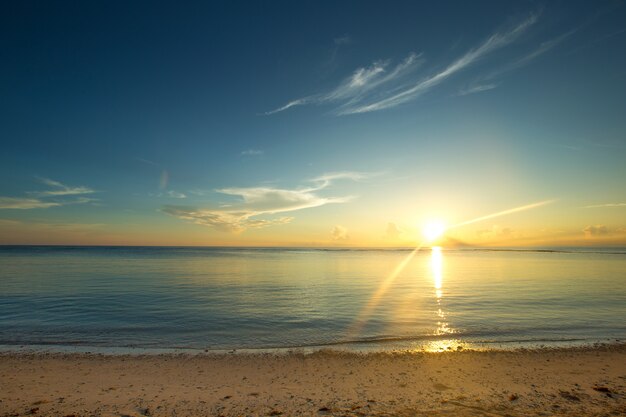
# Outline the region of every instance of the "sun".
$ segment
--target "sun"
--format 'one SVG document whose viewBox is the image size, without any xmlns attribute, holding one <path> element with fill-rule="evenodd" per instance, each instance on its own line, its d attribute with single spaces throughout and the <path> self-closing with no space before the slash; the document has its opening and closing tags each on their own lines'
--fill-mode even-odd
<svg viewBox="0 0 626 417">
<path fill-rule="evenodd" d="M 425 238 L 427 242 L 432 242 L 436 240 L 441 237 L 444 233 L 446 229 L 445 224 L 441 221 L 437 220 L 433 220 L 424 224 L 422 228 L 422 234 L 424 238 Z"/>
</svg>

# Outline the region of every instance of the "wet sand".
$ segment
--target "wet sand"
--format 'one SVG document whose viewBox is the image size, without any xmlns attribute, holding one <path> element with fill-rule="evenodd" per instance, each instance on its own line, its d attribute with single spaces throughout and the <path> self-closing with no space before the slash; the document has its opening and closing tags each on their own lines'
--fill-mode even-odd
<svg viewBox="0 0 626 417">
<path fill-rule="evenodd" d="M 141 355 L 131 356 L 84 354 L 0 353 L 0 416 L 37 415 L 70 416 L 350 416 L 543 416 L 554 415 L 593 416 L 626 415 L 626 344 L 588 348 L 475 352 L 359 354 L 323 351 L 311 354 L 291 353 L 282 355 L 264 354 Z"/>
</svg>

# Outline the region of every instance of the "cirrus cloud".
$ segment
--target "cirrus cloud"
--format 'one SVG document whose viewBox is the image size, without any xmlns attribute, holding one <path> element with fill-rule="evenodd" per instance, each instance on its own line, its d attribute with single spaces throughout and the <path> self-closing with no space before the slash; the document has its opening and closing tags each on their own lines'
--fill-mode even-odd
<svg viewBox="0 0 626 417">
<path fill-rule="evenodd" d="M 311 180 L 312 186 L 293 189 L 270 187 L 243 187 L 223 188 L 215 191 L 222 194 L 237 197 L 239 201 L 235 203 L 215 209 L 168 205 L 163 207 L 161 211 L 172 216 L 201 225 L 211 227 L 217 230 L 238 233 L 250 229 L 289 223 L 294 217 L 266 218 L 268 216 L 331 204 L 346 203 L 355 197 L 351 196 L 323 196 L 318 193 L 327 188 L 335 181 L 342 179 L 360 180 L 367 177 L 367 174 L 354 172 L 339 172 L 322 175 Z"/>
<path fill-rule="evenodd" d="M 32 191 L 25 193 L 33 197 L 12 197 L 0 196 L 0 209 L 15 209 L 20 210 L 39 209 L 43 209 L 74 204 L 83 204 L 98 201 L 95 199 L 83 196 L 81 195 L 94 193 L 94 190 L 85 186 L 68 186 L 60 182 L 46 178 L 37 177 L 39 181 L 52 188 L 51 190 L 37 191 Z"/>
<path fill-rule="evenodd" d="M 61 204 L 57 202 L 48 202 L 33 198 L 2 197 L 0 197 L 0 209 L 26 209 L 47 208 L 51 207 L 60 206 Z"/>
<path fill-rule="evenodd" d="M 31 192 L 31 194 L 35 194 L 43 196 L 66 196 L 75 195 L 90 194 L 96 191 L 86 186 L 69 186 L 57 181 L 41 177 L 37 177 L 41 182 L 53 188 L 50 190 L 34 192 Z"/>
<path fill-rule="evenodd" d="M 317 94 L 293 100 L 280 107 L 264 113 L 270 115 L 284 111 L 293 107 L 313 104 L 338 103 L 337 114 L 346 114 L 359 103 L 378 95 L 376 90 L 382 88 L 392 90 L 398 88 L 398 83 L 421 66 L 424 61 L 421 54 L 411 53 L 401 62 L 391 68 L 390 61 L 375 61 L 370 66 L 358 68 L 349 77 L 345 79 L 335 88 L 327 93 Z"/>
<path fill-rule="evenodd" d="M 292 100 L 280 107 L 264 113 L 270 115 L 285 111 L 294 107 L 315 104 L 335 104 L 333 113 L 337 115 L 345 115 L 372 112 L 394 107 L 413 100 L 428 92 L 453 76 L 475 64 L 487 56 L 518 40 L 538 19 L 538 14 L 531 14 L 516 25 L 495 32 L 483 42 L 440 69 L 425 76 L 417 77 L 414 72 L 426 61 L 421 54 L 411 53 L 401 62 L 392 67 L 389 60 L 378 60 L 367 66 L 356 69 L 352 74 L 331 91 L 307 96 Z M 501 69 L 495 71 L 486 78 L 492 78 L 504 72 L 523 66 L 554 47 L 572 34 L 573 30 L 561 36 L 543 43 L 538 48 Z M 483 83 L 462 89 L 462 95 L 465 95 L 496 88 L 497 83 Z"/>
</svg>

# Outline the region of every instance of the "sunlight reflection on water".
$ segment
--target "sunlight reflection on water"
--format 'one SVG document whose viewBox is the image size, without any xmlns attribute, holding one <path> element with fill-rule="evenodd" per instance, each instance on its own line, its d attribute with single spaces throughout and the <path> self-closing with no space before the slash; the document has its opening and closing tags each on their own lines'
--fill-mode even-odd
<svg viewBox="0 0 626 417">
<path fill-rule="evenodd" d="M 443 309 L 442 301 L 444 293 L 443 290 L 443 263 L 444 261 L 441 247 L 433 247 L 431 250 L 431 260 L 430 262 L 437 306 L 437 327 L 435 331 L 435 335 L 441 335 L 454 333 L 446 320 L 446 315 Z"/>
<path fill-rule="evenodd" d="M 360 250 L 342 251 L 261 249 L 182 248 L 0 248 L 0 345 L 49 343 L 81 345 L 155 347 L 238 348 L 306 346 L 356 342 L 376 346 L 430 346 L 434 351 L 456 349 L 459 343 L 521 341 L 551 342 L 625 338 L 626 256 L 617 254 L 463 251 L 434 248 L 430 251 Z M 353 336 L 346 332 L 358 317 L 363 318 Z"/>
</svg>

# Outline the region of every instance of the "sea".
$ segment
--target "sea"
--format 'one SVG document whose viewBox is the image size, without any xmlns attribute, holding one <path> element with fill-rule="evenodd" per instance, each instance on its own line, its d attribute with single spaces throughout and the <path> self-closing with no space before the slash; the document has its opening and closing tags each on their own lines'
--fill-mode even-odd
<svg viewBox="0 0 626 417">
<path fill-rule="evenodd" d="M 26 350 L 104 352 L 218 352 L 342 350 L 369 351 L 442 351 L 472 349 L 506 349 L 622 343 L 626 340 L 626 248 L 509 249 L 505 250 L 428 248 L 416 249 L 333 249 L 287 248 L 16 246 L 0 246 L 0 351 Z"/>
</svg>

